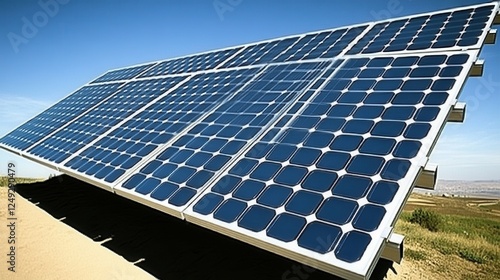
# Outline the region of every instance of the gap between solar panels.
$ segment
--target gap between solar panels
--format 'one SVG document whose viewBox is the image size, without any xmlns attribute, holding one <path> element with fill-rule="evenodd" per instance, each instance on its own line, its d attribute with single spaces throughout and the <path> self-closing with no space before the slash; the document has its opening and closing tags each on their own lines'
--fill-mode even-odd
<svg viewBox="0 0 500 280">
<path fill-rule="evenodd" d="M 414 187 L 432 188 L 435 184 L 437 167 L 427 161 L 446 122 L 463 122 L 466 106 L 456 101 L 468 76 L 481 76 L 485 68 L 478 57 L 484 43 L 495 43 L 496 31 L 490 28 L 498 19 L 499 4 L 495 2 L 286 37 L 109 71 L 79 89 L 0 139 L 0 147 L 94 185 L 196 224 L 342 277 L 352 279 L 368 279 L 380 257 L 401 261 L 403 237 L 393 233 L 393 226 Z"/>
</svg>

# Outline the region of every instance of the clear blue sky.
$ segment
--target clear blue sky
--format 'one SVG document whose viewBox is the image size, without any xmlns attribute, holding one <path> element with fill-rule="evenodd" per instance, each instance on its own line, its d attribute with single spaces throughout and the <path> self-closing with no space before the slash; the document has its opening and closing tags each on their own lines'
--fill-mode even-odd
<svg viewBox="0 0 500 280">
<path fill-rule="evenodd" d="M 184 55 L 277 37 L 435 10 L 484 2 L 480 1 L 434 0 L 329 1 L 323 0 L 148 0 L 144 1 L 52 0 L 1 0 L 0 5 L 0 109 L 0 135 L 2 136 L 76 89 L 109 69 Z M 481 57 L 486 60 L 486 75 L 482 78 L 470 78 L 461 96 L 462 101 L 468 101 L 469 108 L 465 124 L 449 124 L 440 139 L 431 159 L 440 166 L 440 178 L 479 180 L 500 179 L 500 112 L 497 107 L 500 102 L 500 53 L 499 45 L 484 47 Z M 9 160 L 16 162 L 19 176 L 44 177 L 55 172 L 0 149 L 0 174 L 5 174 Z"/>
</svg>

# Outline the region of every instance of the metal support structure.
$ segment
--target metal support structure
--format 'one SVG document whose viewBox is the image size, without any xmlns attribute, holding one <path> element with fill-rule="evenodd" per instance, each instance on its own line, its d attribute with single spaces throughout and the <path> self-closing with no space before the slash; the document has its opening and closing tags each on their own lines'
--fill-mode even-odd
<svg viewBox="0 0 500 280">
<path fill-rule="evenodd" d="M 437 176 L 438 166 L 435 164 L 428 163 L 421 171 L 419 175 L 415 184 L 415 187 L 418 188 L 426 189 L 430 190 L 434 190 L 437 180 Z"/>
<path fill-rule="evenodd" d="M 495 44 L 496 40 L 497 30 L 495 29 L 491 29 L 487 35 L 485 40 L 485 44 Z"/>
<path fill-rule="evenodd" d="M 465 119 L 466 105 L 466 103 L 461 102 L 457 102 L 452 108 L 450 113 L 448 117 L 448 122 L 463 123 Z"/>
<path fill-rule="evenodd" d="M 387 240 L 384 249 L 382 253 L 381 258 L 395 262 L 399 264 L 400 264 L 404 256 L 404 241 L 405 237 L 402 235 L 394 233 L 392 233 L 390 237 Z"/>
<path fill-rule="evenodd" d="M 477 60 L 472 67 L 470 72 L 470 76 L 473 77 L 480 77 L 483 75 L 484 67 L 484 60 Z"/>
</svg>

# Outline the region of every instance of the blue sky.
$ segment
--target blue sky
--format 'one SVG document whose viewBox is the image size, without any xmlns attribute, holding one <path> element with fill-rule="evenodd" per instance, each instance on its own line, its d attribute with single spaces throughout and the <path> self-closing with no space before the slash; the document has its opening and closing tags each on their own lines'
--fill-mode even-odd
<svg viewBox="0 0 500 280">
<path fill-rule="evenodd" d="M 4 135 L 84 84 L 110 69 L 158 60 L 272 38 L 388 18 L 484 2 L 447 0 L 440 1 L 392 0 L 370 1 L 352 0 L 346 1 L 306 0 L 148 0 L 144 1 L 50 0 L 1 0 L 0 5 L 0 129 L 0 136 Z M 447 125 L 431 157 L 432 162 L 439 164 L 441 179 L 489 180 L 500 179 L 500 110 L 496 109 L 500 101 L 500 77 L 498 69 L 500 54 L 497 47 L 486 45 L 480 57 L 486 60 L 484 78 L 470 78 L 465 86 L 460 99 L 468 103 L 466 123 Z M 0 174 L 6 174 L 8 161 L 17 163 L 17 176 L 45 177 L 53 171 L 0 149 Z"/>
</svg>

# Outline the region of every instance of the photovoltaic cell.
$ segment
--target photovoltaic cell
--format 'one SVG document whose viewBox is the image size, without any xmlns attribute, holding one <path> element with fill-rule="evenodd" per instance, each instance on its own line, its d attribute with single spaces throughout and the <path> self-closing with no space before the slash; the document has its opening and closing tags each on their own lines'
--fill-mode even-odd
<svg viewBox="0 0 500 280">
<path fill-rule="evenodd" d="M 194 223 L 299 261 L 307 260 L 316 267 L 345 278 L 368 279 L 392 230 L 393 225 L 442 129 L 498 12 L 498 3 L 488 3 L 443 11 L 287 37 L 109 71 L 0 139 L 0 147 L 25 156 L 96 185 Z"/>
</svg>

